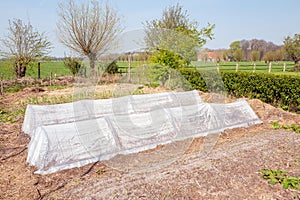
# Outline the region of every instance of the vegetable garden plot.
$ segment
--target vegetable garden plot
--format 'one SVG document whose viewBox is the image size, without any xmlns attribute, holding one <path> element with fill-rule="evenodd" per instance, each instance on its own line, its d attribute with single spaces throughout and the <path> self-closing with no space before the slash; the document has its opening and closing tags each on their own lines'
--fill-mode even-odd
<svg viewBox="0 0 300 200">
<path fill-rule="evenodd" d="M 69 122 L 53 124 L 54 121 L 50 121 L 45 120 L 46 123 L 33 128 L 31 134 L 31 141 L 28 147 L 28 156 L 27 160 L 30 164 L 38 167 L 37 174 L 48 174 L 59 170 L 82 166 L 89 163 L 109 159 L 119 154 L 127 154 L 134 153 L 154 148 L 158 145 L 169 143 L 187 138 L 192 138 L 222 131 L 230 128 L 250 126 L 261 122 L 245 100 L 238 101 L 228 104 L 217 104 L 203 103 L 199 95 L 194 101 L 189 98 L 180 98 L 186 95 L 195 95 L 195 91 L 192 92 L 178 93 L 164 93 L 149 95 L 136 95 L 117 98 L 119 100 L 123 98 L 130 106 L 130 112 L 115 112 L 109 109 L 102 113 L 96 110 L 97 116 L 93 118 L 87 119 L 82 118 L 77 121 L 71 121 L 75 118 L 70 118 Z M 110 104 L 112 109 L 114 106 L 113 99 L 109 100 L 97 100 L 97 106 Z M 154 103 L 156 98 L 150 99 L 155 95 L 162 103 L 162 105 Z M 81 101 L 82 105 L 87 101 Z M 33 110 L 28 113 L 35 113 Z M 173 99 L 177 96 L 177 101 Z M 85 114 L 89 112 L 81 112 Z M 175 101 L 168 101 L 171 99 Z"/>
</svg>

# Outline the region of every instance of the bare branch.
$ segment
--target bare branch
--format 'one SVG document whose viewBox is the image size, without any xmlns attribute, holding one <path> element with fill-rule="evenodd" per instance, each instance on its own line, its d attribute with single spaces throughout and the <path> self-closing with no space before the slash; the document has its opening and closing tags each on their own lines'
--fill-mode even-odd
<svg viewBox="0 0 300 200">
<path fill-rule="evenodd" d="M 91 1 L 91 3 L 84 4 L 80 5 L 76 5 L 73 0 L 69 0 L 67 3 L 63 3 L 59 4 L 59 13 L 60 19 L 57 23 L 57 26 L 59 34 L 60 42 L 72 50 L 80 54 L 88 57 L 90 61 L 91 68 L 94 68 L 94 61 L 102 54 L 110 48 L 117 36 L 122 30 L 119 17 L 116 11 L 107 4 L 105 6 L 101 6 L 98 1 Z"/>
</svg>

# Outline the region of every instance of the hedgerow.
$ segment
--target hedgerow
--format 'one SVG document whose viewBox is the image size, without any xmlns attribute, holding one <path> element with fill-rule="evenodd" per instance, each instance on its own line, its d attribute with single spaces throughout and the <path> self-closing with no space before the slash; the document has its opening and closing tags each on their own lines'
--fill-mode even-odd
<svg viewBox="0 0 300 200">
<path fill-rule="evenodd" d="M 279 75 L 258 73 L 236 72 L 221 72 L 220 75 L 223 81 L 223 86 L 221 81 L 216 81 L 216 72 L 202 72 L 195 69 L 189 68 L 181 68 L 180 71 L 182 75 L 186 78 L 194 89 L 201 90 L 205 92 L 210 91 L 222 91 L 222 87 L 224 88 L 228 95 L 232 95 L 236 97 L 241 97 L 256 98 L 273 105 L 290 111 L 300 113 L 300 77 L 296 76 Z"/>
</svg>

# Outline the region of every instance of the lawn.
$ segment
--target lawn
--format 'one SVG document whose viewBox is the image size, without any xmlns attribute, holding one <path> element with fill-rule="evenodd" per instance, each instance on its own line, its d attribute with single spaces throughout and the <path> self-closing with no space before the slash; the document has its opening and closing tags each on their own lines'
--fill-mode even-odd
<svg viewBox="0 0 300 200">
<path fill-rule="evenodd" d="M 71 75 L 68 69 L 64 66 L 63 62 L 60 62 L 53 61 L 49 62 L 41 62 L 41 78 L 49 78 L 51 75 L 52 73 L 52 77 L 56 76 L 60 76 Z M 2 75 L 3 79 L 14 79 L 15 77 L 15 75 L 13 70 L 13 66 L 7 62 L 0 62 L 0 74 Z M 29 65 L 26 72 L 26 76 L 30 77 L 37 78 L 37 63 L 33 63 Z"/>
<path fill-rule="evenodd" d="M 52 77 L 58 76 L 62 76 L 71 75 L 69 71 L 64 65 L 62 61 L 53 61 L 49 62 L 41 62 L 41 78 L 49 78 L 52 74 Z M 272 65 L 271 73 L 291 75 L 295 75 L 300 76 L 300 73 L 289 72 L 287 71 L 294 66 L 294 62 L 286 62 L 286 72 L 283 72 L 283 68 L 284 62 L 279 62 L 278 64 L 274 63 Z M 0 62 L 0 74 L 2 77 L 2 79 L 14 79 L 15 77 L 14 72 L 12 66 L 7 62 Z M 192 62 L 192 66 L 196 67 L 202 70 L 212 70 L 210 69 L 216 70 L 216 63 L 212 62 Z M 219 66 L 219 71 L 236 71 L 236 62 L 221 62 Z M 249 72 L 253 72 L 253 62 L 240 62 L 239 65 L 238 71 Z M 26 76 L 30 77 L 37 78 L 37 63 L 32 63 L 27 69 Z M 268 73 L 269 66 L 263 62 L 256 62 L 256 72 L 263 73 Z M 128 67 L 128 62 L 117 62 L 119 68 L 119 72 L 127 73 Z M 131 72 L 135 73 L 134 72 L 136 67 L 146 64 L 146 62 L 132 61 L 131 64 Z M 83 65 L 88 65 L 85 61 Z"/>
<path fill-rule="evenodd" d="M 299 75 L 299 73 L 295 73 L 289 72 L 287 71 L 294 67 L 294 63 L 293 62 L 284 62 L 282 61 L 278 63 L 272 63 L 271 68 L 271 73 L 276 73 L 292 75 Z M 216 68 L 217 67 L 216 63 L 212 62 L 192 62 L 193 63 L 191 64 L 199 69 L 207 69 L 207 70 Z M 236 62 L 220 62 L 219 65 L 219 70 L 222 71 L 236 71 Z M 239 63 L 238 71 L 247 72 L 253 72 L 253 63 L 251 62 L 239 62 L 238 65 Z M 269 71 L 269 64 L 267 64 L 263 62 L 256 62 L 256 68 L 255 72 L 262 73 L 268 73 Z M 283 69 L 284 63 L 286 63 L 286 72 L 283 72 Z"/>
</svg>

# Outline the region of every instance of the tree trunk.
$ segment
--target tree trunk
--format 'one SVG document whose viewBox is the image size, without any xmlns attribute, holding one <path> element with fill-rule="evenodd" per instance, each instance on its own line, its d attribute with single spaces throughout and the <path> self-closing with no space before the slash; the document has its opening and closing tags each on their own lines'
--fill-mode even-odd
<svg viewBox="0 0 300 200">
<path fill-rule="evenodd" d="M 21 66 L 21 70 L 20 77 L 25 77 L 26 71 L 26 65 L 24 64 L 22 65 Z"/>
<path fill-rule="evenodd" d="M 90 66 L 90 76 L 95 74 L 95 61 L 96 57 L 94 53 L 90 53 L 88 57 L 89 58 Z"/>
<path fill-rule="evenodd" d="M 25 77 L 26 73 L 26 68 L 27 64 L 22 63 L 18 62 L 16 63 L 15 64 L 15 73 L 17 78 L 20 78 Z"/>
</svg>

